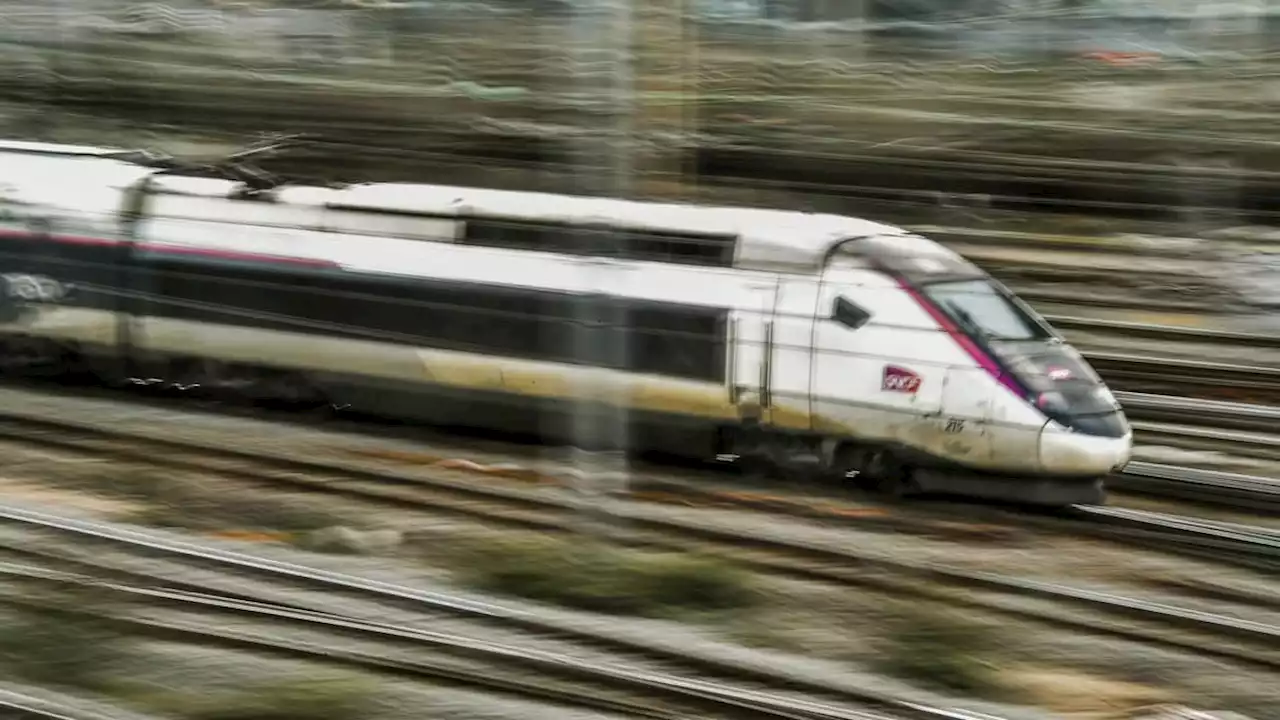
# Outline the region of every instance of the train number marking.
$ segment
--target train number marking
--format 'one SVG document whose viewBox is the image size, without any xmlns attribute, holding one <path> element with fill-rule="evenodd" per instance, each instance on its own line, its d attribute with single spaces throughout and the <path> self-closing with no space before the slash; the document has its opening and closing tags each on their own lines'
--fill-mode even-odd
<svg viewBox="0 0 1280 720">
<path fill-rule="evenodd" d="M 1070 380 L 1073 376 L 1072 371 L 1068 368 L 1054 366 L 1047 368 L 1047 376 L 1052 380 L 1059 381 Z"/>
<path fill-rule="evenodd" d="M 944 433 L 949 434 L 958 434 L 963 432 L 965 427 L 965 422 L 963 419 L 955 418 L 949 418 L 944 428 Z"/>
<path fill-rule="evenodd" d="M 62 283 L 52 278 L 44 276 L 19 273 L 2 273 L 0 277 L 4 282 L 6 295 L 12 299 L 29 302 L 50 303 L 57 303 L 64 299 L 73 289 L 73 285 Z"/>
</svg>

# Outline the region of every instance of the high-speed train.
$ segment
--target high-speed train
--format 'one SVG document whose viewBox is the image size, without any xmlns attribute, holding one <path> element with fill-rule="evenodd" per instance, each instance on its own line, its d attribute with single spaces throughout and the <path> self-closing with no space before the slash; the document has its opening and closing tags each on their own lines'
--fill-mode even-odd
<svg viewBox="0 0 1280 720">
<path fill-rule="evenodd" d="M 0 327 L 6 362 L 92 373 L 106 380 L 239 389 L 255 397 L 321 402 L 416 422 L 525 431 L 562 439 L 573 414 L 626 407 L 632 444 L 685 455 L 799 463 L 902 493 L 941 491 L 1053 505 L 1102 502 L 1104 477 L 1130 458 L 1132 433 L 1113 395 L 1076 351 L 1005 287 L 955 253 L 903 229 L 851 217 L 773 210 L 660 203 L 433 185 L 282 186 L 256 193 L 233 181 L 162 172 L 110 149 L 0 142 L 0 267 L 8 294 Z M 604 334 L 614 351 L 584 354 L 580 340 L 609 319 L 626 330 Z M 587 307 L 608 307 L 610 314 L 586 317 Z"/>
</svg>

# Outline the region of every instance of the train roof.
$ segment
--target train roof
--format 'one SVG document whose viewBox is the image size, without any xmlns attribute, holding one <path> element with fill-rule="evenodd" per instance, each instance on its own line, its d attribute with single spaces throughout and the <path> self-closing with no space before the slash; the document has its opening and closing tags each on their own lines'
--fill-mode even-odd
<svg viewBox="0 0 1280 720">
<path fill-rule="evenodd" d="M 124 192 L 154 171 L 134 164 L 103 157 L 92 157 L 89 151 L 99 149 L 76 146 L 51 146 L 41 143 L 1 142 L 0 147 L 0 203 L 21 206 L 39 207 L 72 214 L 86 214 L 107 221 L 119 212 Z M 62 152 L 59 148 L 68 148 L 69 152 Z"/>
<path fill-rule="evenodd" d="M 906 234 L 895 236 L 874 236 L 839 245 L 836 255 L 867 259 L 877 268 L 903 276 L 914 282 L 923 283 L 985 276 L 984 272 L 958 253 L 934 241 L 918 235 Z"/>
<path fill-rule="evenodd" d="M 292 225 L 300 221 L 299 210 L 307 206 L 316 211 L 351 211 L 366 215 L 387 214 L 406 219 L 418 217 L 438 229 L 441 218 L 468 221 L 497 221 L 563 228 L 603 226 L 662 238 L 681 237 L 724 246 L 726 265 L 747 269 L 769 269 L 796 272 L 819 272 L 832 248 L 846 239 L 876 237 L 887 238 L 908 236 L 902 228 L 851 217 L 780 210 L 626 200 L 536 192 L 524 192 L 440 185 L 396 183 L 358 185 L 345 188 L 283 187 L 273 194 L 274 202 L 260 203 L 256 210 L 244 206 L 233 215 L 242 221 Z M 152 187 L 157 193 L 201 197 L 228 197 L 236 190 L 235 182 L 176 176 L 157 176 Z M 454 236 L 433 238 L 443 242 L 454 242 Z M 209 207 L 210 221 L 219 210 Z"/>
<path fill-rule="evenodd" d="M 894 226 L 848 216 L 768 209 L 658 202 L 429 184 L 391 183 L 364 184 L 338 188 L 286 185 L 252 199 L 242 199 L 243 185 L 237 181 L 170 174 L 131 161 L 117 148 L 0 140 L 0 161 L 25 181 L 7 186 L 8 198 L 19 202 L 66 207 L 93 213 L 107 211 L 125 189 L 149 176 L 158 201 L 154 207 L 157 219 L 225 221 L 360 234 L 389 234 L 427 241 L 487 243 L 468 236 L 467 229 L 487 223 L 539 228 L 546 242 L 523 244 L 526 249 L 560 251 L 572 229 L 607 227 L 633 259 L 656 259 L 657 252 L 642 253 L 641 246 L 670 248 L 672 243 L 697 243 L 709 252 L 697 260 L 686 254 L 670 261 L 747 269 L 807 273 L 819 273 L 833 252 L 870 257 L 885 268 L 921 271 L 942 264 L 946 274 L 981 272 L 943 246 Z M 231 212 L 225 203 L 239 203 Z"/>
</svg>

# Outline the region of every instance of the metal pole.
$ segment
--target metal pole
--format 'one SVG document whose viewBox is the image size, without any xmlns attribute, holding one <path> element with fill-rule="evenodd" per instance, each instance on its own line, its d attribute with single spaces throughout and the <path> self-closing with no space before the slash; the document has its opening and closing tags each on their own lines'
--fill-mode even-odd
<svg viewBox="0 0 1280 720">
<path fill-rule="evenodd" d="M 584 281 L 583 291 L 575 298 L 574 357 L 580 361 L 573 428 L 573 461 L 587 530 L 592 532 L 614 494 L 626 491 L 628 476 L 626 452 L 629 445 L 629 388 L 618 382 L 627 368 L 629 355 L 626 313 L 610 295 L 624 271 L 613 257 L 625 240 L 602 222 L 578 230 L 588 254 L 579 263 Z M 576 157 L 578 192 L 582 195 L 629 196 L 633 172 L 631 39 L 632 35 L 630 0 L 580 0 L 572 24 L 575 90 L 581 102 L 583 125 Z"/>
</svg>

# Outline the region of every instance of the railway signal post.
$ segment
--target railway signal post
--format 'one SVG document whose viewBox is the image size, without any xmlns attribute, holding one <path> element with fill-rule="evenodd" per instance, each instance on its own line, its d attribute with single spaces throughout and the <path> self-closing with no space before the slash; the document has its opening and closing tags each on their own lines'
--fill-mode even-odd
<svg viewBox="0 0 1280 720">
<path fill-rule="evenodd" d="M 626 368 L 629 351 L 625 312 L 611 298 L 609 289 L 617 285 L 624 267 L 613 258 L 620 240 L 605 223 L 578 228 L 585 253 L 578 264 L 583 280 L 578 298 L 573 336 L 574 356 L 581 359 L 576 392 L 573 461 L 587 532 L 597 532 L 613 496 L 627 492 L 629 471 L 626 456 L 629 432 L 628 389 L 610 380 L 617 377 L 610 369 Z M 634 162 L 632 49 L 631 0 L 585 0 L 575 8 L 570 40 L 582 129 L 576 154 L 576 175 L 582 194 L 624 197 L 630 195 Z"/>
</svg>

